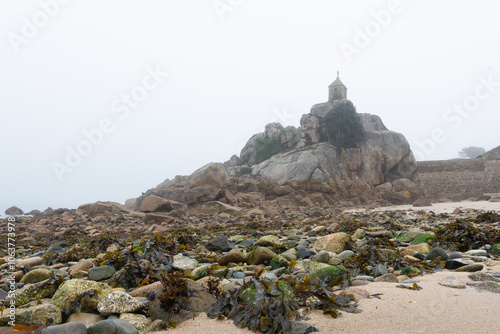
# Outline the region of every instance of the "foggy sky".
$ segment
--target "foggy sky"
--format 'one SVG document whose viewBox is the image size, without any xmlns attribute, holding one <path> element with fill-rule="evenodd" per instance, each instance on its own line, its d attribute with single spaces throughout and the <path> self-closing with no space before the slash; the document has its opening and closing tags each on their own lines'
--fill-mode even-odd
<svg viewBox="0 0 500 334">
<path fill-rule="evenodd" d="M 13 204 L 25 210 L 63 207 L 74 208 L 83 203 L 105 200 L 122 202 L 178 174 L 186 175 L 208 162 L 223 162 L 238 153 L 251 135 L 263 131 L 267 123 L 278 121 L 285 125 L 298 126 L 301 115 L 309 112 L 312 105 L 328 100 L 328 85 L 335 79 L 337 69 L 358 112 L 378 114 L 388 128 L 404 134 L 420 161 L 456 158 L 460 149 L 467 146 L 481 146 L 488 150 L 500 144 L 498 134 L 500 95 L 500 47 L 498 41 L 500 4 L 496 1 L 418 0 L 385 1 L 295 0 L 164 0 L 136 1 L 118 0 L 96 1 L 55 0 L 33 1 L 2 0 L 0 4 L 0 94 L 1 119 L 0 213 Z M 79 150 L 87 155 L 78 159 L 71 154 Z"/>
</svg>

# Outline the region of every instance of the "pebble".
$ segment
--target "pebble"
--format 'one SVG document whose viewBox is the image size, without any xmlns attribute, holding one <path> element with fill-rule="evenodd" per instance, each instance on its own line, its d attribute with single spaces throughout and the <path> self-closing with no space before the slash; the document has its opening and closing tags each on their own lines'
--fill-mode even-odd
<svg viewBox="0 0 500 334">
<path fill-rule="evenodd" d="M 233 278 L 237 279 L 241 279 L 245 277 L 246 276 L 245 273 L 241 272 L 233 272 Z"/>
</svg>

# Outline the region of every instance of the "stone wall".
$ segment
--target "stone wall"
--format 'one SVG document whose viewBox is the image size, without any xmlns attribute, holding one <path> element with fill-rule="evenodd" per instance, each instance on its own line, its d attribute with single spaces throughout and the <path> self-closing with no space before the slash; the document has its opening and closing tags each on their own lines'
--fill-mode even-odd
<svg viewBox="0 0 500 334">
<path fill-rule="evenodd" d="M 470 197 L 480 197 L 487 193 L 500 193 L 500 160 L 489 160 L 482 158 L 464 160 L 460 159 L 455 160 L 418 162 L 417 166 L 417 170 L 413 177 L 413 181 L 424 191 L 426 197 L 431 199 L 446 198 L 457 200 L 466 199 Z"/>
</svg>

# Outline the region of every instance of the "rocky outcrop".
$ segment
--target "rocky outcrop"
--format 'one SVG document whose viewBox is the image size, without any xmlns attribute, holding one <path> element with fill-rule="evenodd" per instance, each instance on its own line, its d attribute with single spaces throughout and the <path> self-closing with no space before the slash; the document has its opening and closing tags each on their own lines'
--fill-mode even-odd
<svg viewBox="0 0 500 334">
<path fill-rule="evenodd" d="M 207 212 L 218 211 L 222 203 L 238 207 L 255 207 L 270 201 L 279 206 L 296 205 L 330 205 L 341 200 L 353 200 L 355 204 L 361 202 L 389 200 L 388 202 L 402 204 L 411 202 L 422 195 L 418 188 L 410 179 L 416 169 L 416 161 L 403 134 L 388 130 L 378 116 L 369 114 L 356 114 L 364 134 L 356 142 L 355 147 L 334 147 L 325 140 L 324 128 L 331 118 L 325 118 L 333 108 L 355 109 L 350 100 L 338 100 L 314 105 L 309 114 L 302 115 L 300 127 L 284 127 L 278 123 L 271 123 L 266 126 L 264 132 L 252 136 L 241 151 L 240 156 L 234 156 L 226 163 L 209 163 L 188 176 L 177 176 L 172 180 L 167 180 L 155 188 L 148 191 L 135 201 L 135 208 L 144 211 L 149 202 L 161 202 L 158 198 L 167 199 L 188 205 L 195 212 Z M 261 155 L 263 143 L 268 143 L 271 148 Z M 218 205 L 199 205 L 201 203 L 210 203 L 218 200 Z"/>
<path fill-rule="evenodd" d="M 15 206 L 13 206 L 5 210 L 5 214 L 8 215 L 22 215 L 25 213 L 21 209 Z"/>
<path fill-rule="evenodd" d="M 78 209 L 81 210 L 91 216 L 102 214 L 107 212 L 115 214 L 118 213 L 128 213 L 132 212 L 132 210 L 118 203 L 112 202 L 108 202 L 110 201 L 104 202 L 99 201 L 95 203 L 90 203 L 81 205 Z"/>
</svg>

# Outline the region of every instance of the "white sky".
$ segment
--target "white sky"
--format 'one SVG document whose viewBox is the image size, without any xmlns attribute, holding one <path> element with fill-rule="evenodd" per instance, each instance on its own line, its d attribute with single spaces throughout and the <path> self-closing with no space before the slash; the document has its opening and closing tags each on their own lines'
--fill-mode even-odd
<svg viewBox="0 0 500 334">
<path fill-rule="evenodd" d="M 465 1 L 449 0 L 352 1 L 330 0 L 160 0 L 138 1 L 116 0 L 58 0 L 58 7 L 46 6 L 53 16 L 45 15 L 40 3 L 53 3 L 57 0 L 34 1 L 0 0 L 0 110 L 1 120 L 0 211 L 14 204 L 25 210 L 64 207 L 74 208 L 83 203 L 104 200 L 123 202 L 177 174 L 186 175 L 210 161 L 224 161 L 237 154 L 251 135 L 262 131 L 267 123 L 275 121 L 298 126 L 301 115 L 309 112 L 312 105 L 327 100 L 327 87 L 335 78 L 338 69 L 358 112 L 378 114 L 389 129 L 403 133 L 420 159 L 453 159 L 464 146 L 480 146 L 490 149 L 500 144 L 498 133 L 500 96 L 500 52 L 500 2 L 492 0 Z M 112 129 L 72 171 L 64 174 L 60 183 L 53 169 L 53 162 L 65 164 L 69 146 L 73 150 L 85 140 L 82 131 L 96 128 L 106 118 Z M 149 68 L 169 73 L 125 118 L 121 95 L 140 92 Z M 381 27 L 374 15 L 389 8 L 394 12 L 390 16 L 378 15 L 387 22 Z M 340 48 L 359 46 L 349 59 Z M 459 114 L 452 107 L 466 103 L 469 110 Z M 359 31 L 367 31 L 371 35 L 363 46 Z M 115 114 L 111 106 L 116 100 L 122 111 Z M 27 21 L 38 24 L 37 31 L 30 30 Z M 482 82 L 490 80 L 495 82 L 487 88 Z"/>
</svg>

